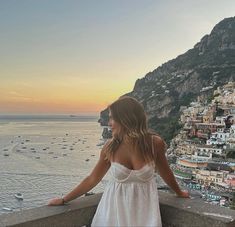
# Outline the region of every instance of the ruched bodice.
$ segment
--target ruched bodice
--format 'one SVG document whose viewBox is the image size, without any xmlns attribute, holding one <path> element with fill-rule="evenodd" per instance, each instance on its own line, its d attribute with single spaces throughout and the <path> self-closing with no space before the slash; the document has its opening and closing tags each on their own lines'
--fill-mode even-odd
<svg viewBox="0 0 235 227">
<path fill-rule="evenodd" d="M 151 164 L 147 164 L 137 170 L 132 170 L 117 162 L 112 162 L 109 172 L 110 172 L 111 178 L 107 184 L 93 220 L 91 226 L 107 227 L 136 226 L 161 227 L 161 220 L 157 187 L 154 177 L 154 166 Z"/>
<path fill-rule="evenodd" d="M 137 170 L 132 170 L 117 162 L 112 162 L 111 165 L 110 172 L 113 180 L 117 182 L 124 183 L 133 182 L 137 182 L 142 183 L 150 181 L 153 178 L 154 174 L 154 168 L 152 164 L 153 163 L 147 164 L 146 164 L 141 168 Z"/>
</svg>

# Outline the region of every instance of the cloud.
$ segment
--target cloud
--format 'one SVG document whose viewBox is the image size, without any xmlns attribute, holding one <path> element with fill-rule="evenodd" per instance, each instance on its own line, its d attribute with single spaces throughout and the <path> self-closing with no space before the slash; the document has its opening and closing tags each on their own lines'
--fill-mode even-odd
<svg viewBox="0 0 235 227">
<path fill-rule="evenodd" d="M 25 95 L 16 91 L 9 91 L 9 92 L 5 94 L 5 98 L 9 100 L 10 101 L 26 102 L 35 102 L 35 99 L 31 97 Z"/>
</svg>

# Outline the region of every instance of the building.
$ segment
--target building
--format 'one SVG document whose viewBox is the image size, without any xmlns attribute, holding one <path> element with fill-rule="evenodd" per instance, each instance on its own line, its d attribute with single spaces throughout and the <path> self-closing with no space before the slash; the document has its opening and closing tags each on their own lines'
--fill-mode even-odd
<svg viewBox="0 0 235 227">
<path fill-rule="evenodd" d="M 177 160 L 177 165 L 184 168 L 203 168 L 207 167 L 208 162 L 208 158 L 206 159 L 207 158 L 197 157 L 182 157 Z"/>
<path fill-rule="evenodd" d="M 196 150 L 196 146 L 194 144 L 190 144 L 185 142 L 185 143 L 178 144 L 176 149 L 175 150 L 174 154 L 175 153 L 179 155 L 190 155 L 194 154 L 195 150 Z"/>
<path fill-rule="evenodd" d="M 229 173 L 228 171 L 219 171 L 201 170 L 196 170 L 196 174 L 195 177 L 197 182 L 204 185 L 208 186 L 212 184 L 213 182 L 213 185 L 224 183 L 224 182 L 226 178 Z"/>
<path fill-rule="evenodd" d="M 221 145 L 226 144 L 227 139 L 229 138 L 230 134 L 229 132 L 226 132 L 222 130 L 218 130 L 217 132 L 211 134 L 210 140 L 209 138 L 206 142 L 207 145 Z"/>
<path fill-rule="evenodd" d="M 205 155 L 209 156 L 209 154 L 213 154 L 220 155 L 224 154 L 223 149 L 224 148 L 220 148 L 216 147 L 217 146 L 202 144 L 204 145 L 198 145 L 197 144 L 196 149 L 199 155 Z"/>
</svg>

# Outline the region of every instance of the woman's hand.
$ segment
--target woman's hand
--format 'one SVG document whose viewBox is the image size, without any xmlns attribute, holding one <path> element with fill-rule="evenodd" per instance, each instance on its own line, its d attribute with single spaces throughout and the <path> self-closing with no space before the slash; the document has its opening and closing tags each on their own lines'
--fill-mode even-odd
<svg viewBox="0 0 235 227">
<path fill-rule="evenodd" d="M 48 206 L 55 206 L 64 205 L 64 202 L 63 198 L 55 198 L 53 199 L 48 202 Z"/>
<path fill-rule="evenodd" d="M 179 193 L 177 193 L 177 197 L 184 198 L 190 198 L 189 193 L 188 191 L 182 191 Z"/>
</svg>

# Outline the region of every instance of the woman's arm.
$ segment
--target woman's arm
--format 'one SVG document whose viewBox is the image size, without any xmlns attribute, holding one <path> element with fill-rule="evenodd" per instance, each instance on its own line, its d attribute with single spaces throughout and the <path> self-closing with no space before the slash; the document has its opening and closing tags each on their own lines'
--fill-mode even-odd
<svg viewBox="0 0 235 227">
<path fill-rule="evenodd" d="M 62 198 L 55 198 L 49 201 L 48 205 L 62 205 L 84 194 L 89 191 L 98 184 L 107 172 L 110 167 L 110 163 L 107 159 L 106 161 L 106 157 L 104 153 L 104 149 L 102 149 L 98 163 L 96 165 L 89 176 L 84 179 L 80 184 Z"/>
<path fill-rule="evenodd" d="M 189 193 L 186 191 L 182 191 L 177 183 L 173 173 L 169 166 L 166 156 L 165 157 L 166 147 L 165 142 L 159 137 L 158 136 L 154 136 L 154 149 L 156 157 L 156 167 L 158 171 L 158 172 L 163 179 L 170 188 L 175 191 L 176 194 L 180 197 L 187 198 L 189 197 Z"/>
</svg>

